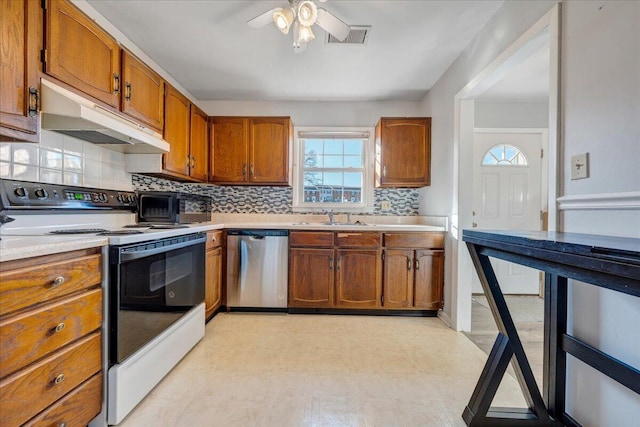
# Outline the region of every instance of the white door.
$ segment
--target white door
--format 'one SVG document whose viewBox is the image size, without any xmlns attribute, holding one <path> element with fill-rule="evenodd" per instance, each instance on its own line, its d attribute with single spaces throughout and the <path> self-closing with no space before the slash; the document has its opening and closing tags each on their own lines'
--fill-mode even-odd
<svg viewBox="0 0 640 427">
<path fill-rule="evenodd" d="M 541 202 L 541 157 L 542 135 L 538 133 L 484 133 L 475 132 L 474 136 L 473 177 L 473 226 L 479 229 L 496 230 L 541 230 L 540 212 Z M 537 270 L 500 260 L 490 259 L 504 294 L 540 294 L 540 276 Z M 474 274 L 473 293 L 483 293 L 477 277 Z"/>
</svg>

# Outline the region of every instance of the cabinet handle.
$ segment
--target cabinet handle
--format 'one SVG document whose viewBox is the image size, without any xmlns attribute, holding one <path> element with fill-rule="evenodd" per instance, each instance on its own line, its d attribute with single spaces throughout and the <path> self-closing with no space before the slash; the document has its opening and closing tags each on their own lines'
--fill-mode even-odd
<svg viewBox="0 0 640 427">
<path fill-rule="evenodd" d="M 65 282 L 65 278 L 63 276 L 59 276 L 55 278 L 52 283 L 52 287 L 57 287 L 61 285 Z"/>
<path fill-rule="evenodd" d="M 55 377 L 55 379 L 53 381 L 54 384 L 59 384 L 63 382 L 65 378 L 65 375 L 62 373 Z"/>
<path fill-rule="evenodd" d="M 57 425 L 57 427 L 67 427 L 67 423 L 63 421 L 61 423 L 60 421 Z"/>
<path fill-rule="evenodd" d="M 195 157 L 191 156 L 192 161 L 191 166 L 191 168 L 195 168 L 196 164 L 196 160 Z"/>
<path fill-rule="evenodd" d="M 118 94 L 120 91 L 120 75 L 116 73 L 113 75 L 114 83 L 114 93 Z"/>
<path fill-rule="evenodd" d="M 336 271 L 340 271 L 341 257 L 342 256 L 339 256 L 336 264 Z"/>
<path fill-rule="evenodd" d="M 253 163 L 250 163 L 249 168 L 249 172 L 251 177 L 255 176 L 254 175 L 254 168 Z"/>
<path fill-rule="evenodd" d="M 472 228 L 477 228 L 478 227 L 477 223 L 473 222 L 472 223 Z"/>
<path fill-rule="evenodd" d="M 420 263 L 418 259 L 415 259 L 415 270 L 419 270 L 420 268 Z"/>
<path fill-rule="evenodd" d="M 131 88 L 131 84 L 128 82 L 126 83 L 125 84 L 125 90 L 126 88 L 125 95 L 125 99 L 126 101 L 130 101 L 131 97 L 131 92 L 132 92 Z"/>
<path fill-rule="evenodd" d="M 40 100 L 39 93 L 37 89 L 33 87 L 29 87 L 29 96 L 28 115 L 31 117 L 36 116 L 40 108 Z"/>
<path fill-rule="evenodd" d="M 243 177 L 246 176 L 246 170 L 247 164 L 245 163 L 243 163 L 242 168 L 242 173 Z"/>
<path fill-rule="evenodd" d="M 409 259 L 407 259 L 407 270 L 411 270 L 412 265 L 412 261 Z"/>
<path fill-rule="evenodd" d="M 61 332 L 64 328 L 65 330 L 65 324 L 64 322 L 60 322 L 54 329 L 54 332 L 59 333 L 57 332 Z"/>
<path fill-rule="evenodd" d="M 383 167 L 383 177 L 386 177 L 387 175 L 387 169 L 386 165 L 384 166 Z"/>
<path fill-rule="evenodd" d="M 330 258 L 329 266 L 329 270 L 332 271 L 333 271 L 333 267 L 334 259 L 332 255 Z"/>
</svg>

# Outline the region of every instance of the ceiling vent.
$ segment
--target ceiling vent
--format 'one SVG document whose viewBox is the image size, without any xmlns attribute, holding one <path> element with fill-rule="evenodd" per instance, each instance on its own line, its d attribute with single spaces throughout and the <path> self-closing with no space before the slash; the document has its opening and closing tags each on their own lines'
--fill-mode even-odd
<svg viewBox="0 0 640 427">
<path fill-rule="evenodd" d="M 327 44 L 351 44 L 362 45 L 366 44 L 369 34 L 371 30 L 371 26 L 351 26 L 348 34 L 346 38 L 342 41 L 339 40 L 332 35 L 328 33 L 327 36 Z"/>
</svg>

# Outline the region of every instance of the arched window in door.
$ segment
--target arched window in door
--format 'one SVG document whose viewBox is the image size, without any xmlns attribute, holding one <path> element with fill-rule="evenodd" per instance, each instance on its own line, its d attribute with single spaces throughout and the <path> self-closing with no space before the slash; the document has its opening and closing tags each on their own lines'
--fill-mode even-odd
<svg viewBox="0 0 640 427">
<path fill-rule="evenodd" d="M 528 166 L 528 162 L 526 157 L 520 149 L 512 145 L 507 144 L 499 144 L 492 147 L 485 153 L 482 159 L 482 166 Z"/>
</svg>

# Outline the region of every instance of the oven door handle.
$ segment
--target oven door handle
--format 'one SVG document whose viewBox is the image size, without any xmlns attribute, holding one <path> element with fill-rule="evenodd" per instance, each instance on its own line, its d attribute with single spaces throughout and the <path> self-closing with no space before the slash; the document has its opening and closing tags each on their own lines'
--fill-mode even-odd
<svg viewBox="0 0 640 427">
<path fill-rule="evenodd" d="M 191 246 L 207 242 L 206 241 L 206 236 L 201 238 L 158 248 L 156 248 L 127 253 L 120 253 L 120 262 L 127 262 L 166 252 Z"/>
</svg>

